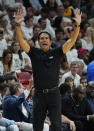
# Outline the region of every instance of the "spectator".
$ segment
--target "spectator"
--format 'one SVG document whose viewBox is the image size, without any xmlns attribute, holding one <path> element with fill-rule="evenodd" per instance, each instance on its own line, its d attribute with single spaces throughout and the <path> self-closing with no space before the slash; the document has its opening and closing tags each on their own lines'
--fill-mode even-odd
<svg viewBox="0 0 94 131">
<path fill-rule="evenodd" d="M 18 72 L 22 70 L 20 69 L 29 69 L 27 68 L 32 69 L 31 64 L 31 60 L 30 59 L 24 51 L 23 53 L 19 45 L 16 41 L 13 41 L 11 47 L 11 49 L 13 57 L 11 58 L 13 58 L 12 61 L 12 71 L 17 72 L 18 70 Z"/>
<path fill-rule="evenodd" d="M 15 40 L 14 42 L 13 40 L 11 48 L 12 56 L 12 69 L 14 72 L 21 71 L 22 68 L 24 68 L 24 63 L 25 65 L 24 60 L 22 54 L 21 47 L 20 49 L 19 42 L 18 44 Z"/>
<path fill-rule="evenodd" d="M 94 17 L 94 12 L 93 14 L 94 10 L 94 1 L 92 0 L 88 0 L 90 1 L 86 0 L 86 7 L 85 5 L 82 9 L 83 12 L 84 10 L 87 14 L 89 20 L 90 19 Z"/>
<path fill-rule="evenodd" d="M 69 119 L 73 120 L 76 126 L 76 131 L 90 131 L 88 130 L 93 131 L 94 129 L 94 122 L 93 124 L 94 117 L 93 113 L 89 105 L 87 100 L 84 98 L 85 90 L 80 84 L 78 87 L 73 89 L 72 94 L 70 95 L 65 96 L 62 100 L 62 113 L 68 117 Z"/>
<path fill-rule="evenodd" d="M 39 1 L 40 0 L 34 0 L 36 1 L 32 0 L 29 0 L 29 2 L 36 12 L 36 13 L 40 13 L 40 11 L 42 7 Z"/>
<path fill-rule="evenodd" d="M 66 83 L 62 84 L 59 86 L 61 97 L 61 101 L 63 98 L 64 97 L 69 94 L 71 93 L 71 89 L 70 85 L 69 85 Z M 62 106 L 63 106 L 63 105 L 62 104 Z"/>
<path fill-rule="evenodd" d="M 9 50 L 4 50 L 1 61 L 0 62 L 0 75 L 5 75 L 5 76 L 12 73 L 12 52 Z"/>
<path fill-rule="evenodd" d="M 54 27 L 56 28 L 60 28 L 60 24 L 62 20 L 62 19 L 64 16 L 64 7 L 65 6 L 61 5 L 59 6 L 58 6 L 56 11 L 57 15 L 57 16 L 54 21 Z"/>
<path fill-rule="evenodd" d="M 16 122 L 12 120 L 7 119 L 1 116 L 3 115 L 0 113 L 0 130 L 3 131 L 19 131 L 19 129 Z"/>
<path fill-rule="evenodd" d="M 2 103 L 7 94 L 9 90 L 8 86 L 9 88 L 8 84 L 4 83 L 0 84 L 0 107 L 1 113 L 3 111 L 2 108 Z"/>
<path fill-rule="evenodd" d="M 76 8 L 80 8 L 79 5 L 80 7 L 79 2 L 79 0 L 72 0 L 71 2 L 71 6 L 72 10 L 75 10 Z"/>
<path fill-rule="evenodd" d="M 66 78 L 69 77 L 71 77 L 74 81 L 74 85 L 77 87 L 80 83 L 80 77 L 77 73 L 79 68 L 79 65 L 77 61 L 75 61 L 71 63 L 70 67 L 70 71 L 66 73 L 62 76 L 62 83 L 64 83 Z"/>
<path fill-rule="evenodd" d="M 3 4 L 5 8 L 8 8 L 11 4 L 11 6 L 15 4 L 15 0 L 3 0 Z"/>
<path fill-rule="evenodd" d="M 93 82 L 88 82 L 86 90 L 86 92 L 85 96 L 94 114 L 94 82 L 92 81 Z"/>
<path fill-rule="evenodd" d="M 26 40 L 30 40 L 32 38 L 33 32 L 33 20 L 31 16 L 25 16 L 24 20 L 25 18 L 25 26 L 20 27 L 22 28 L 22 31 L 24 35 L 24 37 Z"/>
<path fill-rule="evenodd" d="M 56 17 L 56 10 L 52 9 L 49 10 L 49 14 L 48 18 L 50 21 L 52 27 L 54 28 L 54 21 Z"/>
<path fill-rule="evenodd" d="M 60 71 L 62 74 L 62 75 L 70 70 L 70 66 L 67 60 L 67 59 L 66 55 L 63 55 L 62 59 L 61 57 L 60 67 Z"/>
<path fill-rule="evenodd" d="M 65 83 L 69 85 L 71 87 L 71 91 L 74 87 L 74 81 L 71 77 L 67 77 L 65 80 Z"/>
<path fill-rule="evenodd" d="M 78 58 L 84 60 L 82 61 L 86 64 L 84 65 L 88 65 L 89 61 L 88 62 L 89 52 L 87 49 L 83 48 L 79 48 L 77 52 L 78 54 Z"/>
<path fill-rule="evenodd" d="M 6 50 L 8 46 L 6 41 L 4 37 L 4 29 L 2 28 L 0 28 L 0 56 L 1 58 L 4 50 L 5 48 Z"/>
<path fill-rule="evenodd" d="M 78 58 L 77 49 L 73 46 L 69 52 L 67 52 L 67 55 L 66 53 L 68 63 L 70 64 L 74 61 L 78 61 Z"/>
<path fill-rule="evenodd" d="M 73 14 L 73 11 L 71 7 L 70 8 L 71 1 L 69 0 L 62 0 L 63 5 L 65 9 L 64 14 L 65 17 L 72 18 Z"/>
<path fill-rule="evenodd" d="M 55 40 L 55 32 L 53 28 L 49 25 L 47 25 L 46 20 L 47 19 L 41 18 L 40 18 L 38 22 L 40 27 L 41 27 L 41 31 L 43 32 L 44 31 L 48 32 L 51 36 L 52 41 L 54 38 Z"/>
<path fill-rule="evenodd" d="M 94 33 L 94 28 L 92 27 L 88 27 L 86 30 L 86 34 L 84 38 L 83 38 L 87 43 L 87 47 L 86 50 L 87 48 L 90 52 L 94 46 L 94 35 L 93 37 Z"/>
<path fill-rule="evenodd" d="M 50 10 L 51 9 L 55 9 L 56 10 L 58 5 L 56 1 L 57 0 L 47 0 L 46 4 L 44 5 Z"/>
<path fill-rule="evenodd" d="M 3 113 L 5 118 L 16 121 L 17 122 L 18 122 L 22 123 L 20 129 L 21 127 L 23 131 L 30 131 L 28 130 L 32 131 L 32 127 L 33 129 L 31 122 L 32 124 L 32 112 L 27 102 L 26 101 L 27 98 L 33 85 L 32 81 L 29 86 L 28 86 L 26 90 L 23 91 L 23 88 L 21 84 L 17 82 L 13 84 L 10 87 L 10 96 L 8 96 L 4 99 L 3 106 Z"/>
<path fill-rule="evenodd" d="M 83 88 L 87 88 L 87 80 L 86 76 L 81 76 L 80 83 L 81 84 L 83 85 Z"/>
<path fill-rule="evenodd" d="M 55 48 L 62 46 L 65 42 L 65 40 L 63 40 L 63 36 L 64 32 L 60 29 L 56 29 L 58 30 L 55 30 L 55 33 L 56 39 L 52 41 L 52 47 Z"/>
<path fill-rule="evenodd" d="M 39 44 L 38 43 L 38 36 L 41 30 L 40 26 L 36 25 L 33 27 L 33 37 L 32 38 L 29 42 L 30 46 L 34 46 L 38 48 L 40 48 Z"/>
<path fill-rule="evenodd" d="M 17 81 L 16 77 L 12 75 L 8 75 L 6 78 L 7 83 L 10 84 L 17 82 Z"/>
<path fill-rule="evenodd" d="M 34 16 L 33 18 L 33 22 L 35 25 L 38 24 L 39 19 L 42 18 L 46 20 L 46 22 L 47 26 L 51 26 L 50 22 L 48 18 L 48 11 L 49 11 L 47 7 L 46 8 L 42 8 L 39 15 L 38 16 Z"/>
</svg>

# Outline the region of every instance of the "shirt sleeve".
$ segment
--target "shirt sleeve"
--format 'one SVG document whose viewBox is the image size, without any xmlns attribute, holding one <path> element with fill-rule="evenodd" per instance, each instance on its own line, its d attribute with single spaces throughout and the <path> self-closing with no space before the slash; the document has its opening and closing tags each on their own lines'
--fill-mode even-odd
<svg viewBox="0 0 94 131">
<path fill-rule="evenodd" d="M 16 33 L 17 39 L 22 49 L 27 53 L 30 51 L 30 45 L 28 44 L 26 40 L 24 40 L 23 36 L 20 25 L 18 26 L 16 26 Z"/>
<path fill-rule="evenodd" d="M 70 39 L 65 42 L 65 44 L 63 44 L 62 49 L 65 55 L 69 50 L 70 50 L 75 43 L 79 33 L 80 27 L 78 26 L 79 27 L 75 27 L 74 31 L 73 31 L 71 36 Z"/>
</svg>

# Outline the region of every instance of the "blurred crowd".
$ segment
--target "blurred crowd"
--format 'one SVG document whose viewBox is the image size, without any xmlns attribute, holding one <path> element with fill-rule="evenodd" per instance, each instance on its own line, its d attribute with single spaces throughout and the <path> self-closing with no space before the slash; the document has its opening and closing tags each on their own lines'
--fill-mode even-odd
<svg viewBox="0 0 94 131">
<path fill-rule="evenodd" d="M 34 91 L 32 65 L 32 61 L 29 57 L 21 48 L 17 40 L 15 33 L 16 24 L 15 21 L 15 15 L 18 9 L 19 8 L 23 8 L 24 20 L 21 24 L 21 28 L 23 35 L 24 39 L 32 46 L 37 47 L 35 48 L 40 48 L 38 41 L 38 34 L 43 31 L 48 32 L 51 36 L 52 43 L 51 48 L 57 48 L 61 46 L 72 36 L 72 32 L 75 27 L 74 15 L 74 11 L 77 7 L 81 10 L 82 14 L 82 18 L 79 35 L 75 44 L 68 53 L 62 57 L 60 66 L 59 79 L 58 87 L 60 88 L 62 107 L 62 112 L 61 116 L 62 120 L 62 131 L 94 131 L 94 72 L 94 64 L 92 67 L 90 63 L 94 60 L 94 0 L 0 0 L 0 112 L 1 110 L 0 117 L 0 131 L 33 131 L 32 118 L 33 114 L 33 97 Z M 44 123 L 44 131 L 49 131 L 50 125 L 49 113 L 48 113 Z M 88 72 L 91 74 L 87 76 Z"/>
</svg>

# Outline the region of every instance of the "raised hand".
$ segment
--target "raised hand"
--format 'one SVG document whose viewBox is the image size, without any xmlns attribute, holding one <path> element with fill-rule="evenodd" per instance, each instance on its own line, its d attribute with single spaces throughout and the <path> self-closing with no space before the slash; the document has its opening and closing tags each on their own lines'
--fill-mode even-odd
<svg viewBox="0 0 94 131">
<path fill-rule="evenodd" d="M 19 7 L 16 13 L 15 14 L 15 21 L 17 24 L 21 24 L 24 20 L 23 14 L 23 10 L 19 5 Z"/>
<path fill-rule="evenodd" d="M 81 21 L 82 11 L 80 14 L 80 8 L 79 10 L 78 8 L 74 10 L 74 14 L 75 16 L 74 20 L 75 20 L 77 25 L 80 25 Z"/>
</svg>

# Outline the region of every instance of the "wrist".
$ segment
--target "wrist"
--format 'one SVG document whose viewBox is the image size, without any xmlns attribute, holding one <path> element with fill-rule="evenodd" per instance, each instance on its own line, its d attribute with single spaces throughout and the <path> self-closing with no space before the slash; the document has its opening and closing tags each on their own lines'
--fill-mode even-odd
<svg viewBox="0 0 94 131">
<path fill-rule="evenodd" d="M 16 23 L 16 26 L 20 26 L 20 23 Z"/>
<path fill-rule="evenodd" d="M 79 25 L 77 24 L 74 26 L 80 28 L 80 23 Z"/>
<path fill-rule="evenodd" d="M 73 124 L 75 122 L 70 120 L 69 124 Z"/>
</svg>

